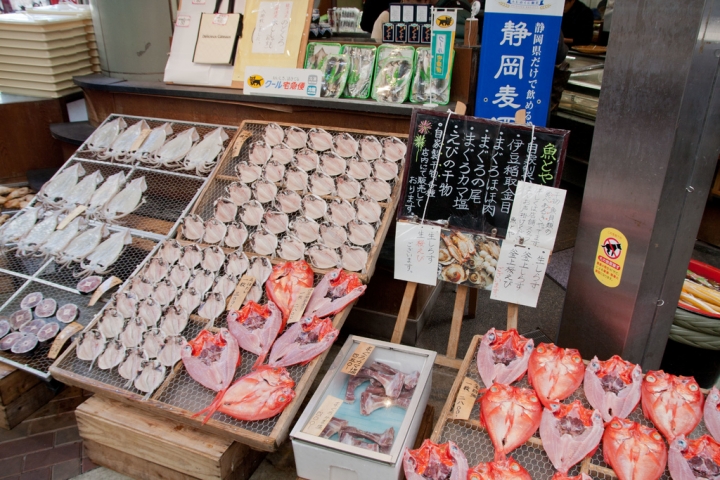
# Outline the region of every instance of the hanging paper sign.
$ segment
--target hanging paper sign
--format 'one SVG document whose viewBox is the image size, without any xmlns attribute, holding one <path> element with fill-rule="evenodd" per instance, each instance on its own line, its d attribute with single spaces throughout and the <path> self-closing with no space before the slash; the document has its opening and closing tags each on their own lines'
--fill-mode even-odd
<svg viewBox="0 0 720 480">
<path fill-rule="evenodd" d="M 245 68 L 244 87 L 244 94 L 313 98 L 319 98 L 322 71 L 315 69 L 282 68 L 249 66 Z"/>
<path fill-rule="evenodd" d="M 508 124 L 471 117 L 444 114 L 426 110 L 415 110 L 411 121 L 410 140 L 397 219 L 418 223 L 423 219 L 425 223 L 488 235 L 500 239 L 505 238 L 518 182 L 523 181 L 535 184 L 555 187 L 559 185 L 569 136 L 567 131 Z"/>
<path fill-rule="evenodd" d="M 431 41 L 432 63 L 431 70 L 432 78 L 445 79 L 447 75 L 450 64 L 454 43 L 457 18 L 457 13 L 455 9 L 434 9 L 432 20 L 432 37 Z"/>
<path fill-rule="evenodd" d="M 518 111 L 525 110 L 525 123 L 540 126 L 546 125 L 549 111 L 552 82 L 564 5 L 564 0 L 487 0 L 484 16 L 482 43 L 482 53 L 479 67 L 475 114 L 482 117 L 510 123 L 514 122 Z"/>
<path fill-rule="evenodd" d="M 253 35 L 252 53 L 259 54 L 283 54 L 285 53 L 289 30 L 293 3 L 292 1 L 276 2 L 262 1 L 259 5 L 257 21 Z"/>
<path fill-rule="evenodd" d="M 551 250 L 545 248 L 515 244 L 505 241 L 502 246 L 495 274 L 495 280 L 491 292 L 490 298 L 496 300 L 532 307 L 536 307 Z"/>
<path fill-rule="evenodd" d="M 415 282 L 434 286 L 437 282 L 438 258 L 437 253 L 440 240 L 440 228 L 436 226 L 422 225 L 404 222 L 397 222 L 396 227 L 394 279 Z"/>
<path fill-rule="evenodd" d="M 520 181 L 518 184 L 512 209 L 506 238 L 507 242 L 546 248 L 552 251 L 555 241 L 566 194 L 565 190 Z"/>
</svg>

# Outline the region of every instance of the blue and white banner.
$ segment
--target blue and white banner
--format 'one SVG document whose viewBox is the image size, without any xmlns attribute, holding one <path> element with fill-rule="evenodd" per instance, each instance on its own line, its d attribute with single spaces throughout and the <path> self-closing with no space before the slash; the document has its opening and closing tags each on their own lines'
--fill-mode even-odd
<svg viewBox="0 0 720 480">
<path fill-rule="evenodd" d="M 550 102 L 552 80 L 562 19 L 564 0 L 487 0 L 485 12 L 475 111 L 475 116 L 514 124 L 517 119 L 525 119 L 525 123 L 540 126 L 546 126 Z"/>
</svg>

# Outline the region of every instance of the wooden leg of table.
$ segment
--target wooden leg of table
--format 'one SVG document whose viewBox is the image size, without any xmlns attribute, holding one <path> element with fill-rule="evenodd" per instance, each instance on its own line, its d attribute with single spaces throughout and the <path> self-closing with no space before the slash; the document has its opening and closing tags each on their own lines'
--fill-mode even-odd
<svg viewBox="0 0 720 480">
<path fill-rule="evenodd" d="M 467 318 L 473 319 L 476 315 L 477 305 L 479 290 L 475 288 L 470 288 L 468 294 L 469 297 L 468 302 L 468 307 Z"/>
<path fill-rule="evenodd" d="M 404 331 L 409 313 L 414 297 L 418 283 L 412 282 L 407 282 L 401 305 L 396 322 L 391 340 L 391 342 L 397 344 L 401 343 L 402 336 Z"/>
<path fill-rule="evenodd" d="M 459 341 L 462 322 L 465 307 L 466 299 L 468 292 L 468 287 L 463 285 L 458 285 L 457 290 L 449 338 L 447 352 L 447 357 L 451 359 L 456 358 Z"/>
<path fill-rule="evenodd" d="M 507 321 L 507 325 L 506 329 L 508 330 L 513 329 L 517 330 L 518 324 L 518 305 L 510 303 L 508 304 Z"/>
</svg>

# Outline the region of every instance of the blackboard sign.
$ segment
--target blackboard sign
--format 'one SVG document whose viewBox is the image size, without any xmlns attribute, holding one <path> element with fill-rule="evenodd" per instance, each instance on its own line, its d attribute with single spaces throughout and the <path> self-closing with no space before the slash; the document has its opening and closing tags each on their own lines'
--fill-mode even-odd
<svg viewBox="0 0 720 480">
<path fill-rule="evenodd" d="M 432 224 L 483 233 L 502 238 L 506 233 L 517 183 L 522 181 L 555 187 L 559 186 L 569 135 L 569 131 L 510 124 L 472 117 L 415 109 L 411 122 L 410 143 L 406 158 L 403 188 L 398 209 L 398 219 Z"/>
</svg>

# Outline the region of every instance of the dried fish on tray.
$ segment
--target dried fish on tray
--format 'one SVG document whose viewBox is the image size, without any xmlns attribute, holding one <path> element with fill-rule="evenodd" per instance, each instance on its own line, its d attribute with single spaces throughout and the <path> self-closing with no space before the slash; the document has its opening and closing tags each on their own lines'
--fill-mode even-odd
<svg viewBox="0 0 720 480">
<path fill-rule="evenodd" d="M 562 403 L 552 403 L 552 410 L 545 409 L 539 430 L 524 443 L 508 454 L 508 461 L 518 465 L 534 479 L 560 479 L 586 474 L 591 478 L 618 479 L 611 465 L 606 464 L 603 450 L 606 446 L 618 449 L 609 453 L 612 460 L 624 461 L 616 440 L 630 448 L 630 443 L 641 440 L 646 451 L 639 459 L 657 467 L 664 463 L 664 458 L 653 456 L 655 452 L 666 448 L 660 434 L 643 414 L 639 394 L 634 397 L 634 408 L 625 419 L 617 418 L 606 424 L 604 440 L 599 441 L 603 423 L 601 411 L 592 407 L 603 407 L 604 401 L 593 400 L 592 406 L 585 394 L 598 389 L 604 392 L 624 391 L 618 398 L 636 390 L 633 379 L 634 366 L 615 357 L 603 362 L 593 359 L 585 371 L 586 385 L 578 388 Z M 470 466 L 489 468 L 496 455 L 496 450 L 486 429 L 479 423 L 481 402 L 475 402 L 468 420 L 453 419 L 453 410 L 458 393 L 465 377 L 475 380 L 481 389 L 485 387 L 478 368 L 478 359 L 485 363 L 485 355 L 477 351 L 483 348 L 483 336 L 477 335 L 473 339 L 431 437 L 434 443 L 454 442 L 465 455 Z M 700 420 L 688 436 L 690 440 L 680 437 L 679 447 L 671 442 L 670 449 L 684 450 L 690 444 L 698 459 L 703 459 L 695 448 L 708 432 L 704 419 Z M 499 362 L 510 360 L 509 368 L 524 355 L 525 349 L 518 344 L 518 349 L 511 356 L 498 345 L 495 355 Z M 665 469 L 656 474 L 645 469 L 646 478 L 671 479 L 670 472 Z M 574 428 L 572 435 L 563 435 L 563 441 L 557 441 L 556 428 L 565 429 Z M 521 388 L 531 388 L 525 376 L 512 384 Z M 588 375 L 600 377 L 596 385 L 587 383 Z M 592 452 L 595 444 L 599 445 L 592 455 L 583 459 L 582 451 Z M 565 352 L 557 352 L 558 362 L 563 362 Z M 549 456 L 544 449 L 544 440 L 550 444 Z M 549 344 L 541 344 L 535 348 L 547 348 Z M 491 330 L 498 339 L 497 333 L 510 333 Z M 574 452 L 574 457 L 568 456 L 566 452 Z M 559 474 L 555 469 L 568 471 Z M 577 418 L 583 419 L 581 428 Z M 576 364 L 575 359 L 569 358 L 571 363 Z M 551 347 L 547 353 L 556 352 Z M 510 343 L 518 343 L 509 338 Z"/>
<path fill-rule="evenodd" d="M 239 139 L 243 141 L 235 158 L 225 157 L 178 234 L 178 240 L 218 245 L 227 252 L 241 247 L 248 255 L 263 255 L 271 257 L 274 263 L 290 260 L 305 259 L 320 273 L 339 267 L 357 272 L 365 284 L 372 275 L 377 257 L 396 206 L 399 192 L 399 181 L 407 149 L 406 139 L 389 136 L 383 133 L 250 121 L 245 121 L 240 127 Z M 275 171 L 280 164 L 285 165 L 284 174 L 279 181 Z M 218 231 L 206 237 L 208 224 Z"/>
</svg>

